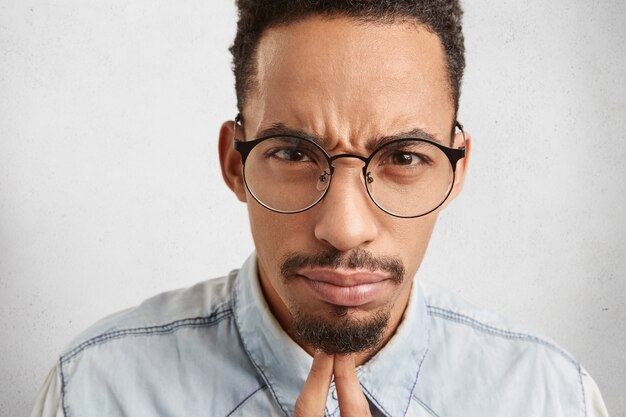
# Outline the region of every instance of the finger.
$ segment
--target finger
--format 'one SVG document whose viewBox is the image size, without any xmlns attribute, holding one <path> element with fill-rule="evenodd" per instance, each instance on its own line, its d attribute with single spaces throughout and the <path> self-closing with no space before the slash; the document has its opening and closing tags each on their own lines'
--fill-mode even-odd
<svg viewBox="0 0 626 417">
<path fill-rule="evenodd" d="M 335 355 L 334 366 L 334 375 L 338 398 L 341 417 L 371 417 L 368 402 L 362 390 L 358 379 L 356 373 L 355 359 L 354 355 Z"/>
<path fill-rule="evenodd" d="M 323 417 L 324 415 L 333 369 L 333 356 L 318 351 L 314 356 L 312 366 L 303 388 L 295 404 L 295 417 Z"/>
</svg>

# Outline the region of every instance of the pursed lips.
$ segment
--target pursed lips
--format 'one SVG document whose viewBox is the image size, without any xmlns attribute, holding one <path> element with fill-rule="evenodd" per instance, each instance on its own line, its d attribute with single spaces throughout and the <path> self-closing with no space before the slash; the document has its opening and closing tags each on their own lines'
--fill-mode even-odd
<svg viewBox="0 0 626 417">
<path fill-rule="evenodd" d="M 313 281 L 319 281 L 338 286 L 345 287 L 349 287 L 374 283 L 389 279 L 388 275 L 383 273 L 367 271 L 344 270 L 321 268 L 314 269 L 301 269 L 295 273 Z"/>
<path fill-rule="evenodd" d="M 350 306 L 354 307 L 363 305 L 376 300 L 384 290 L 390 277 L 386 274 L 379 272 L 331 269 L 327 268 L 320 268 L 310 269 L 308 268 L 299 270 L 295 273 L 304 279 L 305 283 L 319 299 L 328 303 L 341 306 Z"/>
</svg>

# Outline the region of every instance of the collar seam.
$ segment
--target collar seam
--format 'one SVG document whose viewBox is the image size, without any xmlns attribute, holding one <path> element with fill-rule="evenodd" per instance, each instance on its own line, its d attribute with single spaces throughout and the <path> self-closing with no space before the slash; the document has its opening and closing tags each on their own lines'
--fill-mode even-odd
<svg viewBox="0 0 626 417">
<path fill-rule="evenodd" d="M 225 417 L 229 417 L 233 415 L 233 413 L 240 409 L 247 401 L 267 387 L 267 385 L 265 384 L 259 387 L 246 397 L 231 411 Z"/>
<path fill-rule="evenodd" d="M 382 405 L 371 393 L 363 384 L 360 384 L 362 388 L 367 394 L 368 398 L 386 415 L 388 416 L 392 416 Z"/>
<path fill-rule="evenodd" d="M 410 392 L 409 399 L 407 403 L 407 405 L 403 414 L 403 416 L 407 416 L 406 415 L 410 406 L 411 400 L 413 398 L 418 379 L 419 379 L 419 373 L 420 375 L 422 365 L 429 351 L 429 349 L 428 344 L 423 354 L 419 363 L 417 371 L 413 385 Z M 428 331 L 428 335 L 427 338 L 429 341 L 430 337 L 430 331 Z"/>
<path fill-rule="evenodd" d="M 276 400 L 280 408 L 287 417 L 289 416 L 289 414 L 273 387 L 269 379 L 259 364 L 255 360 L 248 348 L 241 331 L 242 325 L 238 312 L 238 288 L 239 280 L 244 279 L 239 273 L 235 278 L 236 280 L 235 285 L 233 285 L 233 292 L 232 301 L 233 307 L 232 309 L 236 327 L 242 342 L 243 347 L 249 359 L 255 368 L 261 375 L 272 395 Z"/>
<path fill-rule="evenodd" d="M 433 417 L 439 417 L 439 415 L 423 401 L 416 395 L 415 394 L 411 396 Z"/>
</svg>

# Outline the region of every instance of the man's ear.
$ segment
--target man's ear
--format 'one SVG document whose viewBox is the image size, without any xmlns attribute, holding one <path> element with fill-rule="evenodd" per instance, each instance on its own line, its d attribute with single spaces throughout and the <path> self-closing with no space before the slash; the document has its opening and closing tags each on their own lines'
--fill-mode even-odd
<svg viewBox="0 0 626 417">
<path fill-rule="evenodd" d="M 465 132 L 465 157 L 459 160 L 456 165 L 454 184 L 450 195 L 444 204 L 444 207 L 448 205 L 451 201 L 455 199 L 461 191 L 464 185 L 471 153 L 471 135 L 467 132 Z M 458 131 L 455 135 L 454 148 L 463 147 L 463 133 Z"/>
<path fill-rule="evenodd" d="M 234 121 L 227 121 L 222 124 L 219 136 L 219 156 L 222 175 L 226 184 L 235 194 L 240 201 L 246 202 L 246 193 L 243 175 L 241 156 L 234 148 Z"/>
</svg>

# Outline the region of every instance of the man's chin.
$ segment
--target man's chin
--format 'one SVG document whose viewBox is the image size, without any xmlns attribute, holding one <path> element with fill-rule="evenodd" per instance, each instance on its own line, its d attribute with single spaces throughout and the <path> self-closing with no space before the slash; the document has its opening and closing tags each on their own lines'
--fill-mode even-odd
<svg viewBox="0 0 626 417">
<path fill-rule="evenodd" d="M 339 354 L 365 352 L 376 349 L 382 341 L 390 319 L 390 312 L 387 310 L 372 312 L 364 315 L 356 313 L 352 307 L 333 306 L 326 317 L 317 314 L 302 312 L 294 312 L 292 325 L 294 337 L 299 343 L 330 354 Z"/>
</svg>

